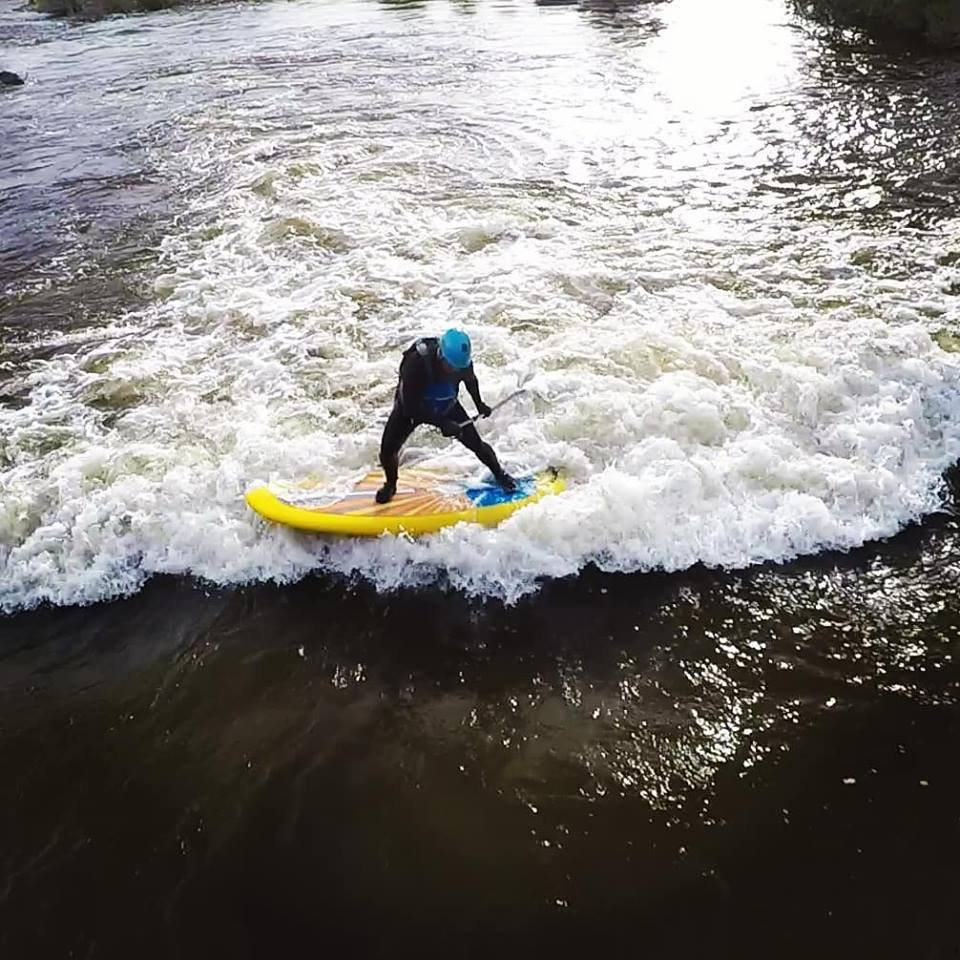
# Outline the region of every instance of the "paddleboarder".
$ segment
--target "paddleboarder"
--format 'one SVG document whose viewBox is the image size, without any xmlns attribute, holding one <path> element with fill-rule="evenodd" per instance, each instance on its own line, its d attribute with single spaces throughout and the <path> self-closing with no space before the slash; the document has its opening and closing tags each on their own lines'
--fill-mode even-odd
<svg viewBox="0 0 960 960">
<path fill-rule="evenodd" d="M 381 504 L 389 502 L 396 492 L 400 449 L 415 428 L 422 423 L 438 427 L 445 437 L 454 437 L 475 455 L 491 472 L 499 485 L 509 492 L 516 488 L 515 481 L 502 468 L 492 447 L 482 440 L 458 399 L 459 384 L 464 383 L 480 416 L 486 418 L 492 409 L 483 402 L 472 363 L 472 348 L 469 336 L 461 330 L 449 329 L 440 337 L 421 338 L 408 348 L 402 356 L 393 407 L 384 429 L 380 450 L 380 462 L 385 474 L 385 482 L 376 494 L 376 501 Z"/>
</svg>

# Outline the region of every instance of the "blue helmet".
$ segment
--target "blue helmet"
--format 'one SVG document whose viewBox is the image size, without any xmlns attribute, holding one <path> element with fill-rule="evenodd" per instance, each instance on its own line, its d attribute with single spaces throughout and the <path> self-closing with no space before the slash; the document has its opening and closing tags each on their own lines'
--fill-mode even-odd
<svg viewBox="0 0 960 960">
<path fill-rule="evenodd" d="M 440 357 L 457 370 L 463 370 L 471 365 L 471 342 L 469 337 L 465 332 L 455 329 L 449 329 L 440 337 L 439 349 Z"/>
</svg>

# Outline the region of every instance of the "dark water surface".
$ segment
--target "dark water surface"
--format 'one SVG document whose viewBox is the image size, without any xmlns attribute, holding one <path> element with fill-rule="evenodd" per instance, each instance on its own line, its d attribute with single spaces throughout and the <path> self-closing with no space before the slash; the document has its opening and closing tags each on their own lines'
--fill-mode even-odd
<svg viewBox="0 0 960 960">
<path fill-rule="evenodd" d="M 211 593 L 174 579 L 155 580 L 133 599 L 90 608 L 40 611 L 5 620 L 0 719 L 3 883 L 0 946 L 4 956 L 275 956 L 349 954 L 508 955 L 605 951 L 634 956 L 956 956 L 960 823 L 956 745 L 960 729 L 959 524 L 946 514 L 872 549 L 738 574 L 599 576 L 559 582 L 513 609 L 428 592 L 378 596 L 371 589 L 322 580 Z"/>
</svg>

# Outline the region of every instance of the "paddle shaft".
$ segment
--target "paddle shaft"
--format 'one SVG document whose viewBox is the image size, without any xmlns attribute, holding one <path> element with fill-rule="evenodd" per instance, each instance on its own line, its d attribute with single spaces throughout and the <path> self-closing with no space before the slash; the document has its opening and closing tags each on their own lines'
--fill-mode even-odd
<svg viewBox="0 0 960 960">
<path fill-rule="evenodd" d="M 512 393 L 494 406 L 490 408 L 491 414 L 504 405 L 522 394 L 529 392 L 526 388 L 520 388 Z M 416 459 L 409 463 L 405 464 L 405 467 L 410 468 L 414 467 L 434 457 L 436 453 L 429 453 Z M 461 423 L 457 423 L 457 427 L 460 429 L 473 423 L 480 418 L 480 414 L 476 414 Z"/>
<path fill-rule="evenodd" d="M 507 397 L 490 408 L 490 414 L 494 413 L 498 409 L 518 396 L 527 392 L 525 388 L 515 391 Z M 478 413 L 464 421 L 456 425 L 461 428 L 471 424 L 478 420 L 482 415 Z"/>
</svg>

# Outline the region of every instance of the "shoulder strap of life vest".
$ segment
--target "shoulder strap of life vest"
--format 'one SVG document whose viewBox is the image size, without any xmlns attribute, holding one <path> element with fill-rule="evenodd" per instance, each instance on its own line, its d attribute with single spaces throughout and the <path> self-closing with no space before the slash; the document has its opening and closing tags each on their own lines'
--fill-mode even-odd
<svg viewBox="0 0 960 960">
<path fill-rule="evenodd" d="M 439 341 L 435 336 L 417 339 L 403 354 L 401 364 L 415 355 L 420 359 L 426 372 L 428 383 L 435 381 L 433 361 L 438 353 Z"/>
</svg>

